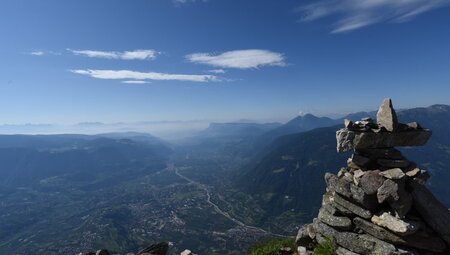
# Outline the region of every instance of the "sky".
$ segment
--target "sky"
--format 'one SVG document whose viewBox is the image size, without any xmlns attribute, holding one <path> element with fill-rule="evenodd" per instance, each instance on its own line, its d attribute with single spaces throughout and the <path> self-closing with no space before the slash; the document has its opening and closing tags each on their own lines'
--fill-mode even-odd
<svg viewBox="0 0 450 255">
<path fill-rule="evenodd" d="M 260 121 L 284 121 L 303 113 L 329 116 L 365 110 L 376 110 L 384 97 L 392 97 L 395 108 L 407 108 L 437 104 L 450 104 L 450 0 L 316 0 L 312 1 L 290 0 L 134 0 L 130 1 L 116 0 L 2 0 L 0 6 L 0 124 L 51 123 L 66 125 L 82 122 L 123 123 L 139 122 L 178 121 L 231 121 L 241 119 Z"/>
</svg>

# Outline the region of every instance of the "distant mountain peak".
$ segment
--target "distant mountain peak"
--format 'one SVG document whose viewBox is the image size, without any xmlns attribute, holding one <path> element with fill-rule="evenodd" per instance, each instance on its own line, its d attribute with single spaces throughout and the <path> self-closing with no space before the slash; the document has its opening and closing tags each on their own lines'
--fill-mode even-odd
<svg viewBox="0 0 450 255">
<path fill-rule="evenodd" d="M 446 111 L 450 111 L 450 105 L 440 104 L 435 104 L 428 107 L 428 108 L 433 110 Z"/>
</svg>

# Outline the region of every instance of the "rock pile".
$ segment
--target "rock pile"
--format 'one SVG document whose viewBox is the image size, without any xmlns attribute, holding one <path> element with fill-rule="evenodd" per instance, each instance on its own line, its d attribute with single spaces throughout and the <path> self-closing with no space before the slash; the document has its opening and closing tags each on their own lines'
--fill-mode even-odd
<svg viewBox="0 0 450 255">
<path fill-rule="evenodd" d="M 405 124 L 399 123 L 390 99 L 385 99 L 377 114 L 377 122 L 368 117 L 354 123 L 346 119 L 345 127 L 336 133 L 338 153 L 354 149 L 353 155 L 347 160 L 347 167 L 341 169 L 337 174 L 326 173 L 325 178 L 327 190 L 323 197 L 322 206 L 312 224 L 301 226 L 296 239 L 299 254 L 312 254 L 313 247 L 329 238 L 333 240 L 338 255 L 366 254 L 450 254 L 450 212 L 433 195 L 425 185 L 429 176 L 427 171 L 419 169 L 415 163 L 405 158 L 395 146 L 423 146 L 431 136 L 431 131 L 423 128 L 417 122 Z"/>
</svg>

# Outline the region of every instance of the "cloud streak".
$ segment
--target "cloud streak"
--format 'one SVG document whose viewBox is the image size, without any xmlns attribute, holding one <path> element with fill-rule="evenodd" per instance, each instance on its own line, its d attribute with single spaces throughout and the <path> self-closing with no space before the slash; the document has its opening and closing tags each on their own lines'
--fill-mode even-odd
<svg viewBox="0 0 450 255">
<path fill-rule="evenodd" d="M 223 69 L 212 69 L 210 70 L 205 71 L 207 72 L 217 74 L 222 74 L 227 72 Z"/>
<path fill-rule="evenodd" d="M 43 51 L 33 51 L 29 53 L 30 55 L 37 56 L 42 56 L 46 53 Z"/>
<path fill-rule="evenodd" d="M 146 84 L 150 83 L 150 82 L 142 80 L 123 80 L 125 81 L 121 81 L 121 83 L 130 84 Z"/>
<path fill-rule="evenodd" d="M 32 51 L 23 53 L 26 54 L 34 56 L 38 56 L 51 55 L 61 55 L 61 53 L 53 51 L 43 50 L 34 50 Z"/>
<path fill-rule="evenodd" d="M 136 83 L 142 83 L 142 81 L 154 80 L 157 81 L 179 81 L 202 82 L 215 82 L 220 81 L 219 77 L 212 75 L 206 75 L 184 74 L 173 74 L 153 72 L 140 72 L 128 70 L 109 70 L 87 69 L 79 69 L 77 70 L 70 70 L 72 73 L 89 76 L 93 78 L 101 79 L 120 80 L 124 80 L 129 81 L 125 83 L 134 83 L 130 81 L 134 81 Z"/>
<path fill-rule="evenodd" d="M 208 1 L 209 0 L 173 0 L 172 2 L 176 5 L 174 6 L 179 6 L 189 3 L 202 2 L 204 3 Z"/>
<path fill-rule="evenodd" d="M 378 23 L 385 22 L 405 22 L 410 20 L 416 16 L 421 14 L 450 4 L 450 0 L 321 0 L 312 4 L 301 6 L 296 10 L 302 14 L 301 21 L 306 22 L 314 21 L 318 19 L 331 16 L 338 18 L 331 33 L 340 33 L 354 30 Z"/>
<path fill-rule="evenodd" d="M 237 50 L 225 52 L 220 54 L 202 53 L 196 53 L 185 56 L 188 61 L 193 63 L 209 65 L 214 67 L 225 68 L 247 69 L 263 67 L 264 66 L 285 66 L 285 59 L 283 54 L 267 50 L 257 49 L 250 49 L 246 50 Z"/>
<path fill-rule="evenodd" d="M 87 50 L 80 50 L 66 49 L 76 55 L 79 55 L 92 58 L 114 59 L 127 60 L 154 60 L 159 53 L 157 51 L 150 49 L 144 49 L 129 51 L 125 51 L 121 52 L 117 51 L 109 51 Z"/>
</svg>

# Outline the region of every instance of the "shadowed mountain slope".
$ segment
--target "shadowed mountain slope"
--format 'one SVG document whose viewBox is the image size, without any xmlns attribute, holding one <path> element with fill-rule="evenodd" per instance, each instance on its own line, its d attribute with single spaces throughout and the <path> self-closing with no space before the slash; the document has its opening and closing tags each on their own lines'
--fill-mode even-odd
<svg viewBox="0 0 450 255">
<path fill-rule="evenodd" d="M 266 211 L 268 217 L 280 214 L 288 210 L 293 210 L 301 212 L 307 217 L 313 217 L 320 206 L 321 196 L 325 187 L 322 179 L 325 172 L 334 171 L 339 168 L 349 155 L 337 153 L 335 133 L 343 124 L 336 126 L 316 129 L 306 132 L 279 137 L 269 146 L 260 152 L 259 156 L 248 164 L 238 178 L 238 186 L 255 197 Z M 417 121 L 423 126 L 432 130 L 433 134 L 427 145 L 420 148 L 403 148 L 404 155 L 418 163 L 421 168 L 429 170 L 432 175 L 429 184 L 431 189 L 446 205 L 450 207 L 450 189 L 448 185 L 450 181 L 450 173 L 448 169 L 450 162 L 450 135 L 447 130 L 450 126 L 450 106 L 444 105 L 435 105 L 425 108 L 416 108 L 398 112 L 398 117 L 401 122 Z"/>
</svg>

